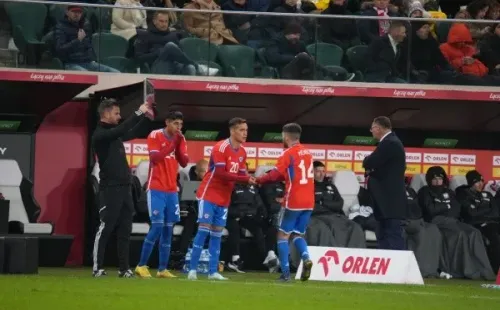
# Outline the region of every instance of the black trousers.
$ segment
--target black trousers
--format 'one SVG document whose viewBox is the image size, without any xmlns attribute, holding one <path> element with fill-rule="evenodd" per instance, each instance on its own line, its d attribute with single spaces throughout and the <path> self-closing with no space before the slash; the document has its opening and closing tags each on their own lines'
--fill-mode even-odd
<svg viewBox="0 0 500 310">
<path fill-rule="evenodd" d="M 116 228 L 119 267 L 120 271 L 125 271 L 129 269 L 129 246 L 132 227 L 134 208 L 130 185 L 124 186 L 110 186 L 105 188 L 101 188 L 99 193 L 100 201 L 99 215 L 100 219 L 100 225 L 95 237 L 93 253 L 93 270 L 97 270 L 102 269 L 107 244 L 112 233 Z"/>
<path fill-rule="evenodd" d="M 378 223 L 376 231 L 376 236 L 379 249 L 398 250 L 406 250 L 406 241 L 405 241 L 403 225 L 402 221 L 398 219 L 380 219 Z"/>
<path fill-rule="evenodd" d="M 476 226 L 481 232 L 483 236 L 487 241 L 486 243 L 486 247 L 490 263 L 492 267 L 495 274 L 498 272 L 500 265 L 500 225 L 497 223 L 489 223 L 483 226 L 477 224 Z"/>
<path fill-rule="evenodd" d="M 243 217 L 238 220 L 234 218 L 228 218 L 226 225 L 228 232 L 227 246 L 229 247 L 228 255 L 240 255 L 241 228 L 244 228 L 251 232 L 253 236 L 253 240 L 257 248 L 259 257 L 263 259 L 266 257 L 268 251 L 275 250 L 277 241 L 277 229 L 275 226 L 268 224 L 257 218 L 251 217 Z"/>
</svg>

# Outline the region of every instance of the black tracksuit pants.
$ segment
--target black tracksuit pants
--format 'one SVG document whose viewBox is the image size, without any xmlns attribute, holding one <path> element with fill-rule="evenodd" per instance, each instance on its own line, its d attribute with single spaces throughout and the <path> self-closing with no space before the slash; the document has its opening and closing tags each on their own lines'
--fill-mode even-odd
<svg viewBox="0 0 500 310">
<path fill-rule="evenodd" d="M 111 235 L 116 227 L 119 268 L 120 271 L 125 271 L 129 269 L 129 245 L 133 219 L 134 207 L 130 185 L 121 185 L 117 186 L 109 186 L 100 189 L 99 198 L 100 205 L 99 210 L 100 224 L 95 239 L 93 253 L 93 270 L 95 271 L 103 268 L 103 263 L 107 244 Z"/>
</svg>

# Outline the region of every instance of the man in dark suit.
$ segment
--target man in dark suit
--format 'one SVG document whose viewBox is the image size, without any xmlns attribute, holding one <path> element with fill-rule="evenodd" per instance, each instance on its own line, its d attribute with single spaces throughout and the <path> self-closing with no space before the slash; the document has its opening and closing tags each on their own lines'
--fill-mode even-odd
<svg viewBox="0 0 500 310">
<path fill-rule="evenodd" d="M 374 215 L 378 222 L 376 234 L 379 248 L 383 249 L 402 250 L 406 250 L 406 244 L 403 231 L 402 220 L 406 219 L 408 213 L 407 208 L 405 184 L 405 171 L 406 167 L 405 158 L 405 151 L 403 145 L 399 139 L 391 130 L 392 126 L 388 117 L 381 116 L 374 119 L 370 130 L 374 138 L 379 141 L 377 148 L 368 156 L 363 160 L 363 166 L 369 176 L 368 181 L 368 189 L 374 201 Z"/>
<path fill-rule="evenodd" d="M 401 67 L 406 67 L 407 61 L 407 57 L 401 53 L 400 44 L 406 39 L 406 28 L 404 23 L 400 21 L 393 21 L 390 26 L 387 34 L 373 40 L 369 45 L 366 54 L 367 58 L 366 63 L 365 77 L 366 81 L 371 82 L 406 83 L 401 74 Z"/>
</svg>

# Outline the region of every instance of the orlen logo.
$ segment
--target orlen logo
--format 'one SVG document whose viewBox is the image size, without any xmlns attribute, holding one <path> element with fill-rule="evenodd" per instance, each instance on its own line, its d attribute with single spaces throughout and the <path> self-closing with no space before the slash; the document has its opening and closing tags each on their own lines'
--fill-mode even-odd
<svg viewBox="0 0 500 310">
<path fill-rule="evenodd" d="M 205 146 L 204 149 L 204 156 L 207 157 L 211 156 L 212 150 L 213 147 L 211 146 Z"/>
<path fill-rule="evenodd" d="M 245 150 L 247 154 L 247 157 L 251 158 L 255 158 L 257 154 L 257 148 L 255 147 L 244 147 Z"/>
<path fill-rule="evenodd" d="M 493 156 L 493 166 L 500 166 L 500 156 Z"/>
<path fill-rule="evenodd" d="M 327 154 L 327 159 L 330 160 L 342 160 L 351 161 L 353 156 L 353 151 L 347 150 L 329 150 Z"/>
<path fill-rule="evenodd" d="M 356 151 L 355 154 L 355 161 L 363 161 L 365 157 L 371 154 L 373 152 L 369 151 Z"/>
<path fill-rule="evenodd" d="M 451 157 L 451 162 L 452 164 L 469 165 L 475 165 L 476 163 L 476 155 L 456 154 L 452 154 Z"/>
<path fill-rule="evenodd" d="M 278 148 L 259 148 L 259 157 L 266 158 L 277 158 L 282 155 L 283 150 Z"/>
<path fill-rule="evenodd" d="M 147 144 L 133 144 L 133 149 L 132 153 L 135 154 L 148 154 L 148 151 Z"/>
<path fill-rule="evenodd" d="M 313 157 L 313 159 L 320 160 L 324 160 L 326 156 L 326 152 L 325 150 L 317 149 L 309 149 L 310 152 Z"/>
<path fill-rule="evenodd" d="M 422 159 L 422 154 L 420 153 L 406 153 L 406 163 L 421 163 Z"/>
<path fill-rule="evenodd" d="M 448 154 L 428 153 L 424 153 L 424 163 L 437 164 L 448 164 L 449 160 L 449 156 Z"/>
<path fill-rule="evenodd" d="M 373 256 L 372 257 L 366 256 L 349 256 L 342 261 L 337 250 L 327 250 L 323 256 L 318 260 L 318 264 L 321 264 L 325 277 L 327 277 L 333 267 L 340 264 L 342 273 L 347 274 L 381 275 L 385 275 L 387 272 L 390 265 L 391 259 Z"/>
<path fill-rule="evenodd" d="M 126 154 L 130 154 L 131 152 L 131 148 L 132 148 L 130 143 L 124 143 L 125 152 Z"/>
</svg>

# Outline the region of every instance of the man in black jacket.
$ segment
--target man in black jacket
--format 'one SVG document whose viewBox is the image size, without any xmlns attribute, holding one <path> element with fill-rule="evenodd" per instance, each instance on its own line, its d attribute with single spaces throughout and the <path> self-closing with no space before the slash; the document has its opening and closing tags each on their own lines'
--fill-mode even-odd
<svg viewBox="0 0 500 310">
<path fill-rule="evenodd" d="M 402 250 L 406 250 L 406 244 L 403 231 L 402 220 L 406 219 L 408 215 L 408 209 L 405 185 L 405 174 L 406 164 L 405 151 L 403 145 L 399 139 L 392 131 L 392 127 L 389 117 L 381 116 L 374 119 L 370 129 L 374 138 L 379 141 L 377 148 L 368 156 L 363 161 L 363 166 L 369 176 L 367 184 L 374 201 L 374 215 L 378 222 L 376 234 L 379 248 L 383 249 Z"/>
<path fill-rule="evenodd" d="M 152 73 L 163 74 L 172 74 L 195 75 L 198 73 L 202 75 L 214 75 L 219 71 L 214 68 L 209 68 L 205 65 L 199 65 L 188 57 L 179 47 L 179 41 L 185 36 L 183 32 L 175 30 L 173 32 L 169 27 L 169 21 L 168 12 L 155 11 L 152 23 L 148 27 L 148 31 L 139 31 L 135 43 L 135 55 L 137 60 L 144 63 L 148 63 L 151 67 Z"/>
<path fill-rule="evenodd" d="M 488 240 L 487 245 L 487 252 L 494 272 L 498 272 L 500 265 L 500 235 L 499 222 L 500 218 L 498 206 L 491 193 L 483 191 L 484 185 L 484 181 L 481 174 L 475 170 L 467 172 L 466 177 L 468 183 L 466 187 L 456 189 L 457 199 L 461 204 L 463 221 L 473 226 L 481 232 L 484 238 Z"/>
<path fill-rule="evenodd" d="M 67 9 L 66 15 L 56 26 L 54 35 L 55 45 L 55 51 L 57 56 L 63 63 L 66 70 L 89 71 L 116 72 L 120 71 L 94 61 L 95 56 L 94 52 L 99 53 L 99 51 L 94 51 L 92 46 L 92 35 L 90 25 L 83 15 L 83 10 L 81 6 L 70 5 Z"/>
<path fill-rule="evenodd" d="M 344 201 L 335 185 L 333 184 L 331 179 L 326 177 L 325 165 L 321 162 L 315 160 L 313 164 L 314 169 L 315 201 L 315 205 L 312 213 L 312 217 L 323 222 L 329 229 L 335 240 L 335 246 L 341 247 L 360 248 L 366 248 L 365 234 L 361 226 L 357 223 L 347 218 L 343 210 Z M 311 231 L 316 227 L 312 226 Z"/>
<path fill-rule="evenodd" d="M 154 115 L 149 103 L 143 103 L 133 115 L 122 123 L 118 125 L 121 118 L 119 105 L 114 99 L 103 99 L 98 108 L 100 120 L 92 136 L 92 146 L 98 158 L 100 170 L 99 174 L 100 180 L 100 191 L 99 195 L 100 207 L 99 211 L 100 225 L 95 238 L 93 257 L 93 277 L 99 277 L 107 274 L 102 267 L 107 243 L 110 236 L 114 229 L 117 228 L 117 240 L 119 264 L 119 277 L 133 277 L 133 273 L 129 268 L 129 244 L 134 208 L 131 190 L 131 182 L 130 169 L 125 154 L 123 142 L 135 138 L 138 132 L 147 121 L 146 115 Z"/>
<path fill-rule="evenodd" d="M 257 250 L 257 254 L 260 258 L 264 259 L 268 251 L 274 249 L 275 244 L 268 242 L 264 232 L 265 222 L 267 215 L 265 208 L 257 189 L 254 185 L 239 184 L 235 184 L 232 194 L 227 223 L 227 229 L 229 234 L 227 243 L 231 257 L 226 266 L 231 270 L 242 273 L 242 269 L 243 263 L 240 258 L 240 240 L 241 228 L 245 228 L 252 234 Z"/>
</svg>

